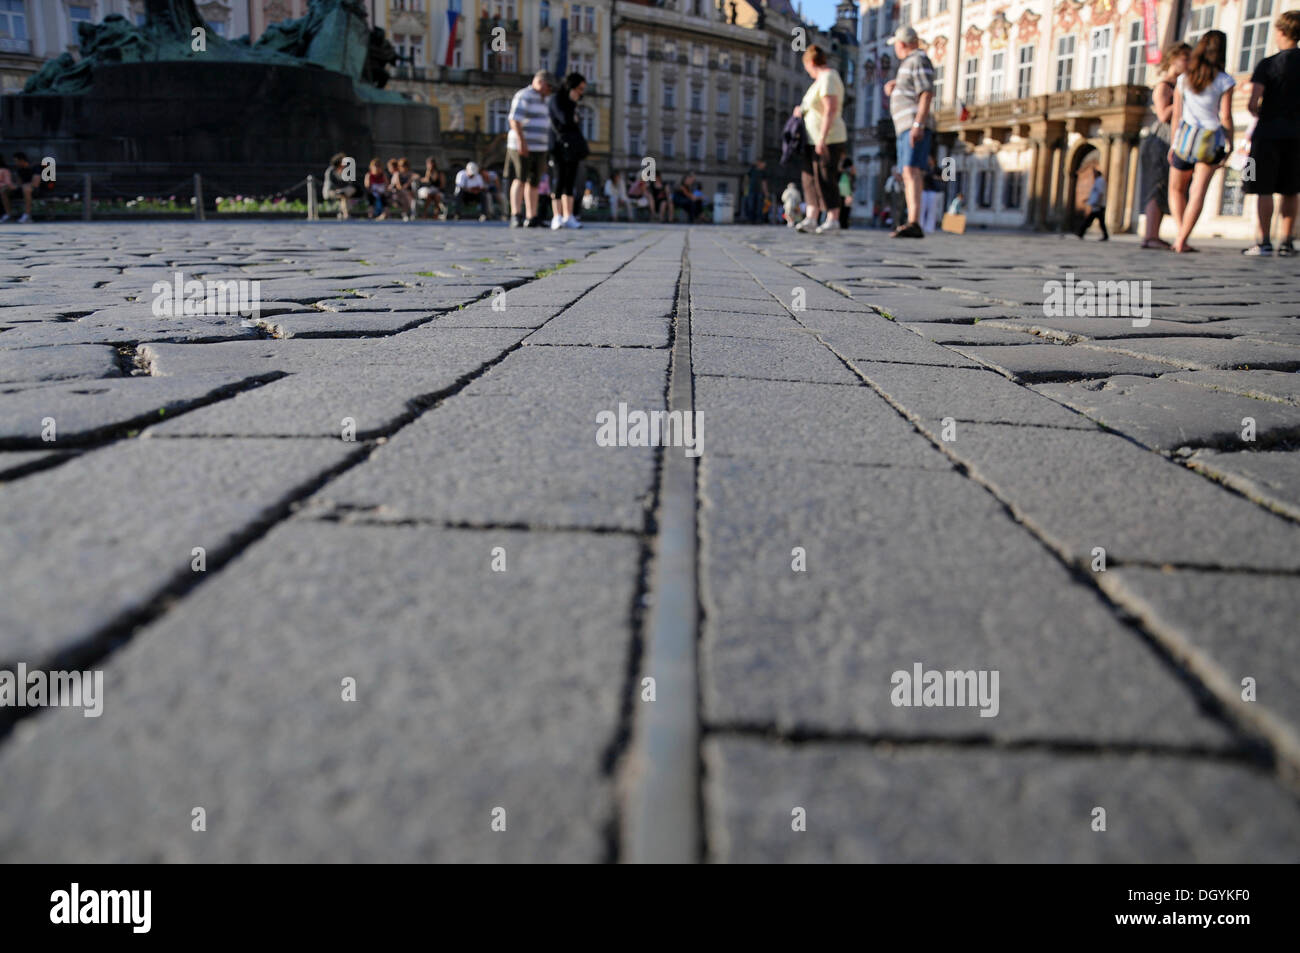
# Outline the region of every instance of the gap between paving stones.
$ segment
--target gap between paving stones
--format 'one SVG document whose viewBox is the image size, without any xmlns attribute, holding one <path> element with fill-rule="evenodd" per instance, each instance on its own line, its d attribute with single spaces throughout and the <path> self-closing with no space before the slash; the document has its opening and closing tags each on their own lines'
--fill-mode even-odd
<svg viewBox="0 0 1300 953">
<path fill-rule="evenodd" d="M 851 372 L 882 398 L 912 425 L 917 432 L 953 461 L 956 471 L 979 485 L 999 503 L 1009 518 L 1024 528 L 1049 553 L 1056 558 L 1076 582 L 1089 589 L 1115 612 L 1117 619 L 1134 633 L 1211 714 L 1218 716 L 1241 741 L 1244 749 L 1255 753 L 1252 762 L 1262 769 L 1272 770 L 1293 795 L 1300 794 L 1300 745 L 1287 729 L 1265 709 L 1255 708 L 1237 702 L 1235 695 L 1216 681 L 1206 680 L 1206 666 L 1189 665 L 1186 645 L 1181 637 L 1147 623 L 1138 605 L 1130 606 L 1099 583 L 1090 572 L 1074 563 L 1065 552 L 1056 548 L 1032 524 L 1027 522 L 1017 513 L 1013 501 L 1005 499 L 991 486 L 977 477 L 940 442 L 920 428 L 920 419 L 858 372 L 850 360 L 818 335 L 817 339 Z M 763 280 L 727 250 L 722 250 L 764 288 Z M 1156 746 L 1139 744 L 1134 746 L 1135 753 L 1154 750 Z M 815 280 L 803 270 L 785 266 Z M 790 310 L 793 319 L 802 324 L 799 315 Z M 1051 748 L 1056 742 L 1044 741 Z M 779 302 L 780 297 L 768 289 Z"/>
</svg>

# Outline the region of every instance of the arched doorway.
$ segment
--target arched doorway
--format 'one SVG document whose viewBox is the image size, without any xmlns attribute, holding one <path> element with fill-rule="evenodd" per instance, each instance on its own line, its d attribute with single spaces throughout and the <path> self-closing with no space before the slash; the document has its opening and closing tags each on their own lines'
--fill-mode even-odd
<svg viewBox="0 0 1300 953">
<path fill-rule="evenodd" d="M 1090 141 L 1084 141 L 1075 147 L 1069 165 L 1069 184 L 1063 210 L 1063 220 L 1067 229 L 1074 229 L 1086 215 L 1087 198 L 1091 190 L 1095 178 L 1101 173 L 1102 151 Z"/>
</svg>

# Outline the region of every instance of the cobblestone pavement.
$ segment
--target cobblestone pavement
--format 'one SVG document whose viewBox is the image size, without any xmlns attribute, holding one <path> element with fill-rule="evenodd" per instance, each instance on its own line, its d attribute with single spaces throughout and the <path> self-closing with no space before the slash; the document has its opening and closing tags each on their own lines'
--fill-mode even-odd
<svg viewBox="0 0 1300 953">
<path fill-rule="evenodd" d="M 486 226 L 206 224 L 6 227 L 12 248 L 0 273 L 0 669 L 102 671 L 101 716 L 41 706 L 0 708 L 0 859 L 42 861 L 487 860 L 1294 861 L 1300 858 L 1300 285 L 1294 260 L 1245 261 L 1227 246 L 1184 257 L 1068 238 L 971 234 L 892 243 L 879 231 L 803 237 L 778 228 L 595 227 L 560 234 Z M 260 315 L 156 315 L 157 288 L 179 272 L 188 280 L 260 280 Z M 698 447 L 598 446 L 599 414 L 698 413 Z M 1140 281 L 1128 315 L 1077 296 L 1099 281 Z"/>
</svg>

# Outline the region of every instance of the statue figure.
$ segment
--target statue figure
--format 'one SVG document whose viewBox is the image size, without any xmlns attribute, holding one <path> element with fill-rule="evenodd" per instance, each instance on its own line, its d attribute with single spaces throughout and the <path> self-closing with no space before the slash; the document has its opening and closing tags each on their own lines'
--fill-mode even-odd
<svg viewBox="0 0 1300 953">
<path fill-rule="evenodd" d="M 737 5 L 735 0 L 731 0 L 729 5 L 730 13 L 729 23 L 732 25 L 736 25 L 737 13 Z"/>
<path fill-rule="evenodd" d="M 370 31 L 366 58 L 363 65 L 362 80 L 380 89 L 386 86 L 390 78 L 387 67 L 398 62 L 399 56 L 393 44 L 386 38 L 385 32 L 382 28 L 376 27 Z"/>
</svg>

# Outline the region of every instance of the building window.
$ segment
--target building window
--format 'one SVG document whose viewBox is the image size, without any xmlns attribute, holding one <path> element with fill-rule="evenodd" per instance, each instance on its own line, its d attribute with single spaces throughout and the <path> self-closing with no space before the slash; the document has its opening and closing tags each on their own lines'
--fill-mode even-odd
<svg viewBox="0 0 1300 953">
<path fill-rule="evenodd" d="M 671 159 L 675 157 L 675 138 L 673 134 L 669 133 L 665 133 L 663 137 L 662 146 L 662 153 L 665 158 Z"/>
<path fill-rule="evenodd" d="M 1017 171 L 1004 173 L 1003 204 L 1003 209 L 1020 209 L 1023 201 L 1025 173 Z"/>
<path fill-rule="evenodd" d="M 543 49 L 539 51 L 539 64 L 541 70 L 550 71 L 550 49 Z"/>
<path fill-rule="evenodd" d="M 751 162 L 753 153 L 752 142 L 748 141 L 742 141 L 739 151 L 739 161 L 746 163 Z"/>
<path fill-rule="evenodd" d="M 730 53 L 726 51 L 720 51 L 718 55 L 718 69 L 726 71 L 730 69 Z"/>
<path fill-rule="evenodd" d="M 701 67 L 705 65 L 706 59 L 706 49 L 702 46 L 693 46 L 691 53 L 691 61 L 693 66 Z"/>
<path fill-rule="evenodd" d="M 1220 204 L 1220 215 L 1227 217 L 1241 217 L 1244 213 L 1244 198 L 1243 185 L 1240 172 L 1225 167 Z"/>
<path fill-rule="evenodd" d="M 1272 0 L 1246 0 L 1244 7 L 1242 44 L 1238 67 L 1239 72 L 1251 72 L 1260 59 L 1264 56 L 1269 36 Z"/>
<path fill-rule="evenodd" d="M 978 172 L 977 183 L 977 204 L 980 209 L 991 209 L 994 203 L 995 173 L 989 170 L 982 170 Z"/>
<path fill-rule="evenodd" d="M 573 6 L 570 11 L 570 31 L 575 34 L 581 33 L 582 8 L 579 6 Z"/>
<path fill-rule="evenodd" d="M 640 56 L 644 55 L 645 49 L 645 38 L 641 35 L 632 35 L 629 39 L 628 50 L 630 55 L 636 56 Z"/>
<path fill-rule="evenodd" d="M 586 6 L 584 12 L 584 32 L 591 33 L 595 33 L 595 8 L 591 6 Z"/>
<path fill-rule="evenodd" d="M 580 127 L 584 138 L 589 142 L 598 141 L 595 110 L 589 106 L 580 105 L 577 110 Z"/>
<path fill-rule="evenodd" d="M 675 62 L 677 55 L 675 42 L 671 41 L 666 41 L 663 45 L 663 58 L 669 62 Z"/>
<path fill-rule="evenodd" d="M 705 10 L 703 0 L 692 0 L 692 14 L 695 16 L 700 17 L 704 16 Z"/>
<path fill-rule="evenodd" d="M 756 65 L 755 56 L 747 54 L 744 61 L 744 73 L 748 76 L 754 76 L 756 73 Z"/>
<path fill-rule="evenodd" d="M 1032 44 L 1019 46 L 1018 56 L 1017 97 L 1021 99 L 1027 98 L 1032 95 L 1032 86 L 1035 48 Z"/>
<path fill-rule="evenodd" d="M 729 114 L 730 108 L 730 94 L 729 90 L 724 89 L 718 91 L 716 101 L 716 108 L 718 113 L 724 115 Z"/>
<path fill-rule="evenodd" d="M 30 42 L 28 36 L 24 0 L 0 0 L 0 51 L 25 53 L 30 51 Z"/>
<path fill-rule="evenodd" d="M 937 9 L 937 13 L 944 13 L 948 11 L 949 5 L 948 0 L 938 0 Z"/>
<path fill-rule="evenodd" d="M 1055 88 L 1056 92 L 1072 90 L 1072 85 L 1074 66 L 1075 38 L 1072 34 L 1058 38 Z"/>
<path fill-rule="evenodd" d="M 68 11 L 71 33 L 74 40 L 79 36 L 78 31 L 78 24 L 83 22 L 90 23 L 93 21 L 93 11 L 90 5 L 86 4 L 73 4 L 68 6 Z"/>
<path fill-rule="evenodd" d="M 716 160 L 719 162 L 728 162 L 728 143 L 726 139 L 718 139 L 716 142 Z"/>
<path fill-rule="evenodd" d="M 911 5 L 906 3 L 900 5 L 899 24 L 901 26 L 906 26 L 910 24 L 911 20 Z"/>
<path fill-rule="evenodd" d="M 642 154 L 642 140 L 639 132 L 629 132 L 628 139 L 628 149 L 631 154 Z"/>
<path fill-rule="evenodd" d="M 675 90 L 675 84 L 669 83 L 665 83 L 663 87 L 663 107 L 666 109 L 676 109 Z"/>
<path fill-rule="evenodd" d="M 1092 29 L 1090 36 L 1089 67 L 1089 88 L 1095 88 L 1105 87 L 1108 83 L 1111 42 L 1111 27 L 1107 27 Z"/>
<path fill-rule="evenodd" d="M 1204 33 L 1213 28 L 1214 22 L 1214 4 L 1208 4 L 1194 7 L 1188 15 L 1185 37 L 1185 41 L 1194 47 Z"/>
<path fill-rule="evenodd" d="M 550 27 L 550 4 L 549 0 L 540 0 L 539 17 L 539 27 L 546 28 Z"/>
<path fill-rule="evenodd" d="M 702 86 L 698 84 L 691 84 L 690 103 L 690 108 L 692 112 L 703 112 Z"/>
<path fill-rule="evenodd" d="M 918 19 L 923 20 L 928 19 L 929 15 L 929 0 L 919 0 L 918 7 Z"/>
<path fill-rule="evenodd" d="M 1127 85 L 1145 85 L 1145 48 L 1144 21 L 1140 19 L 1132 22 L 1130 26 L 1125 81 Z"/>
<path fill-rule="evenodd" d="M 642 86 L 640 78 L 630 80 L 629 85 L 629 105 L 636 106 L 642 105 Z"/>
<path fill-rule="evenodd" d="M 688 137 L 688 158 L 692 161 L 700 161 L 703 157 L 702 141 L 701 134 L 697 132 L 691 132 Z"/>
<path fill-rule="evenodd" d="M 1005 52 L 996 52 L 991 55 L 990 88 L 989 102 L 1000 102 L 1004 96 Z"/>
<path fill-rule="evenodd" d="M 753 118 L 755 113 L 755 99 L 753 90 L 746 89 L 742 93 L 742 116 L 745 118 Z"/>
<path fill-rule="evenodd" d="M 965 61 L 964 72 L 964 84 L 963 91 L 965 104 L 974 104 L 977 91 L 979 60 L 975 57 L 970 57 Z"/>
<path fill-rule="evenodd" d="M 934 107 L 937 108 L 941 106 L 943 102 L 945 84 L 944 83 L 944 65 L 936 65 L 934 76 Z"/>
<path fill-rule="evenodd" d="M 508 117 L 510 106 L 510 100 L 503 98 L 491 100 L 488 109 L 488 133 L 495 134 L 509 131 Z"/>
</svg>

